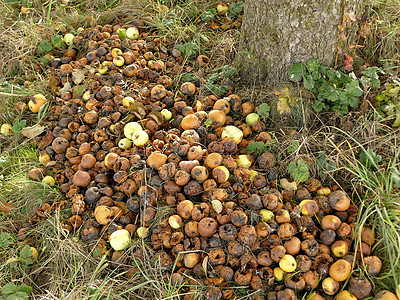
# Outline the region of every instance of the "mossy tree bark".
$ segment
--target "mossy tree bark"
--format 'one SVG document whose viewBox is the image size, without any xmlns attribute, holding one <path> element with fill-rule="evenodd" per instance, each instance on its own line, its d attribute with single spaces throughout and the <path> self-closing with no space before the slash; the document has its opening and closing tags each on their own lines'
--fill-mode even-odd
<svg viewBox="0 0 400 300">
<path fill-rule="evenodd" d="M 336 46 L 338 39 L 337 25 L 341 22 L 342 0 L 246 0 L 243 21 L 241 31 L 240 50 L 238 56 L 238 61 L 242 76 L 250 80 L 264 81 L 268 84 L 275 84 L 282 81 L 287 81 L 287 70 L 294 62 L 305 61 L 309 58 L 318 58 L 322 64 L 330 65 L 334 59 L 336 51 Z"/>
</svg>

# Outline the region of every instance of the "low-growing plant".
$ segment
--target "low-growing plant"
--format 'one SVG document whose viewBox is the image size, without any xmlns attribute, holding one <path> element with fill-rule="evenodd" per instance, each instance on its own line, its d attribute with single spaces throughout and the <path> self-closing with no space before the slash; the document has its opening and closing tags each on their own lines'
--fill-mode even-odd
<svg viewBox="0 0 400 300">
<path fill-rule="evenodd" d="M 216 95 L 221 96 L 225 95 L 228 91 L 228 87 L 224 84 L 224 80 L 229 80 L 237 73 L 237 69 L 235 67 L 227 65 L 217 68 L 213 69 L 211 73 L 207 76 L 207 82 L 205 86 L 205 89 L 212 92 L 212 93 Z"/>
<path fill-rule="evenodd" d="M 288 169 L 289 174 L 291 175 L 294 180 L 298 182 L 302 182 L 306 181 L 309 177 L 309 171 L 310 163 L 300 159 L 295 162 L 293 161 L 289 164 Z"/>
<path fill-rule="evenodd" d="M 315 112 L 332 110 L 337 111 L 343 114 L 348 113 L 350 109 L 359 107 L 361 102 L 361 98 L 366 90 L 372 89 L 376 89 L 380 87 L 380 82 L 377 67 L 369 68 L 363 72 L 363 76 L 359 79 L 352 73 L 346 74 L 337 70 L 321 65 L 318 60 L 311 58 L 305 63 L 299 62 L 291 66 L 288 71 L 289 79 L 294 82 L 296 82 L 316 96 L 312 106 Z"/>
<path fill-rule="evenodd" d="M 263 122 L 266 122 L 268 117 L 269 117 L 271 108 L 270 107 L 267 103 L 263 103 L 258 107 L 257 112 L 258 116 L 259 115 Z"/>
<path fill-rule="evenodd" d="M 293 143 L 286 148 L 286 149 L 288 153 L 290 153 L 294 152 L 299 148 L 300 144 L 297 140 L 295 140 L 291 142 Z"/>
<path fill-rule="evenodd" d="M 9 283 L 7 284 L 1 288 L 2 294 L 2 296 L 0 296 L 0 300 L 16 300 L 29 299 L 29 295 L 30 295 L 32 291 L 32 287 L 28 286 L 24 284 L 20 285 L 17 285 L 13 283 Z"/>
<path fill-rule="evenodd" d="M 316 154 L 318 154 L 316 158 L 316 169 L 318 176 L 322 179 L 326 177 L 327 172 L 333 171 L 333 170 L 337 169 L 337 165 L 336 162 L 333 161 L 328 159 L 325 151 L 320 151 Z"/>
<path fill-rule="evenodd" d="M 250 143 L 246 146 L 246 152 L 247 154 L 251 154 L 255 152 L 256 152 L 259 154 L 266 152 L 268 149 L 267 143 L 260 141 L 258 142 L 254 141 Z"/>
</svg>

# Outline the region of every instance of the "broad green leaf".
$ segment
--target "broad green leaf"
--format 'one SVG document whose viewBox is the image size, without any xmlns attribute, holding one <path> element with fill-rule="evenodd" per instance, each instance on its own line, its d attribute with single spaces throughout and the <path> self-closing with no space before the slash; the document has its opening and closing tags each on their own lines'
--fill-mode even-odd
<svg viewBox="0 0 400 300">
<path fill-rule="evenodd" d="M 47 40 L 44 40 L 38 44 L 38 50 L 39 54 L 47 53 L 48 52 L 52 50 L 53 48 L 52 44 Z"/>
<path fill-rule="evenodd" d="M 381 160 L 382 160 L 382 156 L 377 154 L 373 151 L 374 150 L 370 148 L 366 150 L 367 151 L 362 150 L 359 156 L 359 159 L 362 164 L 367 167 L 371 167 L 372 166 L 377 167 Z"/>
<path fill-rule="evenodd" d="M 26 120 L 21 120 L 21 121 L 17 119 L 16 119 L 13 124 L 12 129 L 13 133 L 19 133 L 26 125 Z"/>
<path fill-rule="evenodd" d="M 290 80 L 296 82 L 300 82 L 303 78 L 304 75 L 308 74 L 308 72 L 305 65 L 303 63 L 299 62 L 291 66 L 288 71 L 288 75 Z"/>
<path fill-rule="evenodd" d="M 11 242 L 11 235 L 9 233 L 3 232 L 0 235 L 0 248 L 3 247 L 3 248 L 8 246 Z"/>
<path fill-rule="evenodd" d="M 1 290 L 3 294 L 3 296 L 7 296 L 16 292 L 17 290 L 17 286 L 13 283 L 9 283 L 5 285 L 1 288 Z"/>
<path fill-rule="evenodd" d="M 360 105 L 360 99 L 355 97 L 349 97 L 348 102 L 349 105 L 353 108 L 358 108 Z"/>
<path fill-rule="evenodd" d="M 297 140 L 295 140 L 291 143 L 293 144 L 287 147 L 287 151 L 290 153 L 295 151 L 299 148 L 300 144 Z"/>
<path fill-rule="evenodd" d="M 244 1 L 238 1 L 238 2 L 230 4 L 229 9 L 229 16 L 230 18 L 234 18 L 234 17 L 242 12 L 244 8 Z"/>
<path fill-rule="evenodd" d="M 29 296 L 25 293 L 21 292 L 17 292 L 13 294 L 8 296 L 6 299 L 9 300 L 25 300 L 29 299 Z"/>
<path fill-rule="evenodd" d="M 356 81 L 352 81 L 348 83 L 347 83 L 345 87 L 345 88 L 350 95 L 356 97 L 360 97 L 364 93 L 362 89 L 360 87 L 358 82 Z"/>
<path fill-rule="evenodd" d="M 367 69 L 363 72 L 363 76 L 364 75 L 361 79 L 362 83 L 363 81 L 365 82 L 366 80 L 369 84 L 369 87 L 372 89 L 377 89 L 380 87 L 380 83 L 379 76 L 377 73 L 379 70 L 379 68 L 377 67 L 371 67 Z"/>
<path fill-rule="evenodd" d="M 333 170 L 337 169 L 337 166 L 335 162 L 331 160 L 327 160 L 327 157 L 325 151 L 319 151 L 318 153 L 317 160 L 317 164 L 316 166 L 317 172 L 320 178 L 322 179 L 326 176 L 325 172 L 333 171 Z"/>
<path fill-rule="evenodd" d="M 396 188 L 400 188 L 400 173 L 397 169 L 393 169 L 391 172 L 392 182 L 393 180 L 394 185 Z"/>
<path fill-rule="evenodd" d="M 30 294 L 32 291 L 32 287 L 28 286 L 24 284 L 23 284 L 17 287 L 18 291 L 19 292 L 24 292 L 22 293 Z"/>
<path fill-rule="evenodd" d="M 296 162 L 291 162 L 288 167 L 288 171 L 295 181 L 301 182 L 306 181 L 309 177 L 309 168 L 310 164 L 309 163 L 301 159 Z"/>
<path fill-rule="evenodd" d="M 254 141 L 247 145 L 246 149 L 246 153 L 248 154 L 252 154 L 254 152 L 263 153 L 267 150 L 266 148 L 266 144 L 263 142 L 254 142 Z"/>
<path fill-rule="evenodd" d="M 187 42 L 189 43 L 175 45 L 177 46 L 175 47 L 185 56 L 190 57 L 199 55 L 200 47 L 199 45 L 192 42 Z"/>
<path fill-rule="evenodd" d="M 217 13 L 216 9 L 209 9 L 205 11 L 200 17 L 202 21 L 208 21 L 214 19 L 215 14 Z"/>
<path fill-rule="evenodd" d="M 318 70 L 320 66 L 320 63 L 317 59 L 313 58 L 312 58 L 307 60 L 306 65 L 310 73 L 312 73 Z"/>
<path fill-rule="evenodd" d="M 314 81 L 312 76 L 308 74 L 306 74 L 303 79 L 304 88 L 310 91 L 314 88 Z"/>
<path fill-rule="evenodd" d="M 66 46 L 63 40 L 63 36 L 55 34 L 51 38 L 51 43 L 54 47 L 59 48 L 64 48 Z"/>
<path fill-rule="evenodd" d="M 320 100 L 316 99 L 312 105 L 312 109 L 313 108 L 315 112 L 320 112 L 325 108 L 325 104 Z"/>
<path fill-rule="evenodd" d="M 265 120 L 269 115 L 270 110 L 270 106 L 266 103 L 262 103 L 257 110 L 257 114 L 261 116 Z"/>
<path fill-rule="evenodd" d="M 322 76 L 320 72 L 316 71 L 313 71 L 311 75 L 314 80 L 318 80 L 322 78 Z"/>
</svg>

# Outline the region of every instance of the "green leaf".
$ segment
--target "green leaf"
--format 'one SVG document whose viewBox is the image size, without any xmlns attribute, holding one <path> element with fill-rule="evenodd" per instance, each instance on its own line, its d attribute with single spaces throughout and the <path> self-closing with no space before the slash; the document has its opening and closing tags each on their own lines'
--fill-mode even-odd
<svg viewBox="0 0 400 300">
<path fill-rule="evenodd" d="M 243 12 L 244 6 L 244 1 L 239 1 L 235 3 L 232 3 L 229 7 L 229 17 L 232 18 L 236 17 L 238 15 Z"/>
<path fill-rule="evenodd" d="M 210 126 L 211 126 L 212 122 L 212 120 L 213 119 L 209 118 L 204 122 L 206 123 L 204 123 L 207 128 Z"/>
<path fill-rule="evenodd" d="M 267 150 L 266 145 L 264 142 L 254 142 L 254 141 L 247 145 L 246 149 L 246 153 L 248 154 L 252 154 L 254 152 L 263 153 Z"/>
<path fill-rule="evenodd" d="M 228 88 L 224 86 L 222 86 L 218 84 L 207 83 L 204 88 L 210 91 L 214 94 L 220 96 L 222 96 L 226 94 L 228 90 Z"/>
<path fill-rule="evenodd" d="M 204 12 L 203 13 L 200 17 L 202 21 L 208 21 L 214 19 L 215 16 L 217 12 L 216 9 L 209 9 Z"/>
<path fill-rule="evenodd" d="M 185 82 L 194 82 L 198 80 L 199 80 L 199 76 L 197 74 L 193 73 L 186 73 L 182 76 L 182 80 Z"/>
<path fill-rule="evenodd" d="M 375 153 L 373 149 L 370 148 L 365 151 L 363 148 L 359 156 L 359 159 L 362 164 L 367 167 L 371 167 L 372 166 L 377 168 L 382 159 L 382 156 Z"/>
<path fill-rule="evenodd" d="M 3 232 L 0 235 L 0 248 L 4 248 L 10 245 L 11 241 L 11 235 L 9 233 Z"/>
<path fill-rule="evenodd" d="M 38 50 L 39 54 L 43 54 L 48 52 L 52 50 L 53 48 L 52 44 L 47 40 L 44 40 L 38 44 Z"/>
<path fill-rule="evenodd" d="M 312 105 L 312 109 L 313 108 L 315 112 L 320 112 L 326 108 L 326 106 L 322 101 L 322 100 L 317 99 L 317 101 L 316 99 Z"/>
<path fill-rule="evenodd" d="M 361 74 L 365 75 L 361 78 L 361 81 L 365 87 L 373 89 L 377 89 L 380 87 L 380 83 L 379 76 L 377 73 L 379 70 L 379 68 L 377 67 L 371 67 L 367 69 Z"/>
<path fill-rule="evenodd" d="M 183 55 L 189 57 L 196 56 L 198 55 L 200 50 L 200 46 L 199 45 L 192 42 L 188 42 L 188 43 L 176 45 L 176 49 L 178 49 Z"/>
<path fill-rule="evenodd" d="M 392 182 L 393 180 L 394 186 L 394 187 L 399 188 L 400 188 L 400 173 L 397 169 L 393 169 L 391 172 Z"/>
<path fill-rule="evenodd" d="M 3 294 L 3 296 L 7 296 L 14 293 L 18 290 L 16 285 L 13 283 L 9 283 L 5 285 L 1 288 L 1 290 Z"/>
<path fill-rule="evenodd" d="M 314 86 L 314 82 L 313 77 L 309 74 L 305 74 L 303 80 L 304 88 L 310 91 L 312 90 Z"/>
<path fill-rule="evenodd" d="M 350 82 L 346 84 L 345 88 L 350 95 L 356 97 L 360 97 L 364 93 L 362 89 L 360 87 L 358 82 L 353 80 L 353 81 Z"/>
<path fill-rule="evenodd" d="M 310 73 L 312 73 L 318 70 L 320 66 L 320 63 L 317 59 L 313 58 L 312 58 L 307 60 L 306 65 Z"/>
<path fill-rule="evenodd" d="M 291 66 L 288 71 L 288 75 L 290 80 L 296 82 L 300 82 L 303 78 L 304 75 L 308 74 L 308 72 L 305 65 L 303 63 L 299 62 Z"/>
<path fill-rule="evenodd" d="M 300 144 L 297 140 L 293 140 L 295 141 L 292 141 L 292 145 L 288 146 L 286 150 L 290 153 L 295 151 L 299 148 Z"/>
<path fill-rule="evenodd" d="M 327 160 L 327 157 L 325 151 L 319 151 L 318 153 L 317 160 L 317 164 L 316 166 L 317 172 L 320 178 L 322 179 L 326 176 L 326 172 L 329 172 L 334 170 L 337 169 L 337 166 L 335 162 L 331 160 Z"/>
<path fill-rule="evenodd" d="M 223 77 L 228 78 L 232 76 L 237 73 L 237 68 L 227 65 L 226 65 L 222 67 L 222 71 L 221 74 Z"/>
<path fill-rule="evenodd" d="M 309 177 L 309 168 L 310 164 L 309 163 L 301 159 L 296 162 L 291 162 L 288 167 L 288 171 L 295 181 L 301 182 L 306 181 Z"/>
<path fill-rule="evenodd" d="M 51 44 L 56 48 L 64 48 L 66 45 L 63 40 L 63 36 L 55 34 L 51 38 Z"/>
<path fill-rule="evenodd" d="M 322 76 L 320 72 L 316 71 L 313 71 L 311 75 L 314 80 L 318 80 L 322 78 Z"/>
<path fill-rule="evenodd" d="M 88 84 L 81 84 L 83 85 L 78 85 L 72 88 L 73 92 L 73 98 L 75 99 L 80 97 L 85 92 L 87 85 Z"/>
<path fill-rule="evenodd" d="M 13 133 L 19 133 L 26 125 L 26 120 L 21 120 L 21 121 L 17 119 L 16 119 L 13 124 L 12 129 Z"/>
<path fill-rule="evenodd" d="M 360 99 L 355 97 L 349 97 L 348 100 L 348 104 L 353 108 L 358 108 L 360 104 Z"/>
<path fill-rule="evenodd" d="M 258 108 L 257 110 L 257 114 L 261 116 L 264 120 L 264 122 L 266 118 L 268 118 L 270 110 L 270 106 L 266 103 L 262 103 Z"/>
<path fill-rule="evenodd" d="M 23 284 L 19 286 L 18 287 L 18 292 L 24 292 L 22 293 L 30 294 L 32 291 L 32 287 L 28 286 L 24 284 Z"/>
</svg>

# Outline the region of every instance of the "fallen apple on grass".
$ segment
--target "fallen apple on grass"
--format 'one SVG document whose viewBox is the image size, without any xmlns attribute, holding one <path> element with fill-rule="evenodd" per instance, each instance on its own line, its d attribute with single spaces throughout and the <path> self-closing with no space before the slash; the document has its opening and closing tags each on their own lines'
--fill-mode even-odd
<svg viewBox="0 0 400 300">
<path fill-rule="evenodd" d="M 125 229 L 119 229 L 114 232 L 110 235 L 109 240 L 111 246 L 115 251 L 119 251 L 123 250 L 130 245 L 131 240 L 129 231 Z"/>
</svg>

